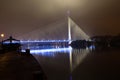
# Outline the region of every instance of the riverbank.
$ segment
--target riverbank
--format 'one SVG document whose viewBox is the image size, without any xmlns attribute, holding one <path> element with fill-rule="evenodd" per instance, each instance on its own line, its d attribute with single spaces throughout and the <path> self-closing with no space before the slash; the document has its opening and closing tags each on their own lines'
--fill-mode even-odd
<svg viewBox="0 0 120 80">
<path fill-rule="evenodd" d="M 0 80 L 46 80 L 45 74 L 44 74 L 42 69 L 36 59 L 31 55 L 21 55 L 16 52 L 7 52 L 9 53 L 0 54 Z"/>
</svg>

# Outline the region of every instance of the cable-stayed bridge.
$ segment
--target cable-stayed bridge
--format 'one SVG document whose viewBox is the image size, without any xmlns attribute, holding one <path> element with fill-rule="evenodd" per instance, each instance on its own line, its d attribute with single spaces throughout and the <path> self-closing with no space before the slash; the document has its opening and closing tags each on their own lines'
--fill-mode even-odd
<svg viewBox="0 0 120 80">
<path fill-rule="evenodd" d="M 18 39 L 20 39 L 22 44 L 24 45 L 24 48 L 29 48 L 31 49 L 36 46 L 36 47 L 40 46 L 38 47 L 43 46 L 53 46 L 57 47 L 55 46 L 64 47 L 62 46 L 66 47 L 69 46 L 70 43 L 74 40 L 88 40 L 89 38 L 89 36 L 74 22 L 70 17 L 66 17 L 68 18 L 63 20 L 57 21 L 55 23 L 48 25 L 46 29 L 42 30 L 41 29 L 33 30 L 33 31 L 23 35 L 23 36 L 18 37 Z"/>
</svg>

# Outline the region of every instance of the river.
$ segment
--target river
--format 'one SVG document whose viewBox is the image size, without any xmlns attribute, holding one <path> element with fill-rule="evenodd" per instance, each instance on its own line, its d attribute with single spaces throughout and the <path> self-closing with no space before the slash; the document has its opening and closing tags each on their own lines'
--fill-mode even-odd
<svg viewBox="0 0 120 80">
<path fill-rule="evenodd" d="M 108 48 L 110 49 L 95 49 L 95 47 L 90 47 L 92 48 L 81 49 L 63 48 L 48 49 L 36 50 L 38 51 L 32 50 L 31 52 L 32 54 L 37 60 L 40 64 L 47 77 L 48 80 L 119 80 L 120 68 L 120 50 L 118 49 Z"/>
</svg>

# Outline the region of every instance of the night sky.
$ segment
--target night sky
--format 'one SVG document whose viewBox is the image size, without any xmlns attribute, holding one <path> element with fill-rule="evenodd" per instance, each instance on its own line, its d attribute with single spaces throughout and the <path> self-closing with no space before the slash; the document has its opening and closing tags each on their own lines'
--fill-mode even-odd
<svg viewBox="0 0 120 80">
<path fill-rule="evenodd" d="M 70 12 L 70 15 L 73 20 L 90 36 L 101 35 L 116 35 L 120 33 L 120 0 L 0 0 L 0 34 L 3 33 L 5 33 L 6 38 L 11 35 L 15 37 L 17 37 L 23 35 L 39 28 L 40 29 L 42 30 L 49 29 L 47 25 L 54 23 L 56 21 L 58 21 L 64 19 L 67 15 L 67 10 L 71 11 Z"/>
</svg>

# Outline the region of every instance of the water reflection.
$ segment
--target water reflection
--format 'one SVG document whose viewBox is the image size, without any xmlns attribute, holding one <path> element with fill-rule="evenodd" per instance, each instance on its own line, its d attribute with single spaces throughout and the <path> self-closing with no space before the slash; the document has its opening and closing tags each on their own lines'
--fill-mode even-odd
<svg viewBox="0 0 120 80">
<path fill-rule="evenodd" d="M 60 48 L 48 49 L 35 50 L 31 50 L 30 53 L 35 54 L 37 54 L 45 56 L 55 57 L 57 53 L 68 53 L 73 49 L 70 47 L 66 48 Z"/>
<path fill-rule="evenodd" d="M 90 48 L 82 49 L 73 49 L 70 47 L 66 47 L 68 48 L 61 48 L 47 49 L 35 50 L 31 50 L 32 55 L 36 58 L 42 67 L 46 74 L 48 78 L 48 80 L 72 80 L 72 73 L 77 67 L 85 58 L 91 50 Z"/>
<path fill-rule="evenodd" d="M 72 56 L 72 64 L 71 62 L 72 66 L 71 72 L 72 71 L 79 65 L 81 64 L 79 63 L 83 63 L 82 62 L 86 57 L 88 55 L 90 51 L 91 50 L 87 48 L 85 49 L 78 49 L 80 50 L 76 49 L 73 49 L 71 54 Z"/>
</svg>

